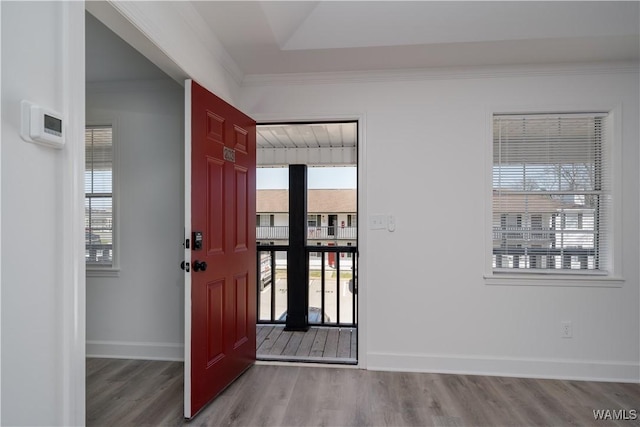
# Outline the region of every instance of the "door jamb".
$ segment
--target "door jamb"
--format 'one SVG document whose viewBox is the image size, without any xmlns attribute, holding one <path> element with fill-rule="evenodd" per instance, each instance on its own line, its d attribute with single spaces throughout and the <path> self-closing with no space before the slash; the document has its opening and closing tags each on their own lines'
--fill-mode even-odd
<svg viewBox="0 0 640 427">
<path fill-rule="evenodd" d="M 193 80 L 186 78 L 184 86 L 185 95 L 184 116 L 184 210 L 184 229 L 183 244 L 191 235 L 191 128 L 192 86 Z M 184 298 L 182 302 L 184 305 L 184 387 L 184 414 L 185 418 L 189 418 L 193 415 L 191 411 L 191 322 L 191 275 L 185 268 L 184 277 Z M 185 243 L 184 252 L 184 259 L 185 265 L 191 265 L 191 250 Z"/>
<path fill-rule="evenodd" d="M 66 146 L 62 151 L 65 167 L 62 176 L 62 237 L 63 262 L 61 274 L 62 288 L 60 303 L 61 307 L 61 340 L 62 344 L 61 373 L 62 395 L 60 417 L 62 425 L 83 425 L 86 421 L 86 366 L 85 362 L 86 330 L 86 287 L 85 264 L 84 223 L 84 190 L 85 148 L 84 144 L 85 120 L 85 11 L 83 3 L 65 2 L 61 4 L 62 10 L 62 62 L 63 111 L 68 123 L 67 127 Z"/>
</svg>

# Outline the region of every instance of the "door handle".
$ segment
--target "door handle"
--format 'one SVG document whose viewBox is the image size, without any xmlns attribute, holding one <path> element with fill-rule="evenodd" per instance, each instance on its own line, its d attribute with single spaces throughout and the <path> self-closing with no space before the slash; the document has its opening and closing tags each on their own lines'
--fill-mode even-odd
<svg viewBox="0 0 640 427">
<path fill-rule="evenodd" d="M 204 261 L 200 261 L 196 260 L 193 264 L 193 268 L 194 272 L 202 271 L 206 271 L 207 267 L 207 263 Z"/>
<path fill-rule="evenodd" d="M 182 261 L 181 264 L 181 269 L 186 271 L 187 272 L 191 271 L 190 270 L 190 264 L 188 262 Z"/>
</svg>

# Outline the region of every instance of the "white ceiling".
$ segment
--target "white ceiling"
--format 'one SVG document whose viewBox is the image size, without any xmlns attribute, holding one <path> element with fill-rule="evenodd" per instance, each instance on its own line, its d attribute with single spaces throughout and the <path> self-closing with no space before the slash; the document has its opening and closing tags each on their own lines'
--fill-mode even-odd
<svg viewBox="0 0 640 427">
<path fill-rule="evenodd" d="M 257 126 L 257 163 L 259 167 L 265 166 L 269 167 L 296 164 L 304 164 L 318 166 L 352 166 L 357 164 L 357 142 L 358 134 L 356 122 L 328 123 L 320 122 L 316 123 L 266 124 Z"/>
<path fill-rule="evenodd" d="M 257 147 L 263 149 L 318 148 L 355 148 L 357 145 L 357 125 L 354 121 L 347 123 L 324 123 L 302 124 L 286 124 L 282 125 L 278 124 L 260 125 L 257 128 Z"/>
<path fill-rule="evenodd" d="M 459 66 L 605 61 L 612 60 L 638 60 L 640 51 L 640 11 L 638 2 L 586 1 L 513 1 L 486 2 L 477 1 L 193 1 L 194 6 L 245 75 L 337 71 L 354 71 Z"/>
</svg>

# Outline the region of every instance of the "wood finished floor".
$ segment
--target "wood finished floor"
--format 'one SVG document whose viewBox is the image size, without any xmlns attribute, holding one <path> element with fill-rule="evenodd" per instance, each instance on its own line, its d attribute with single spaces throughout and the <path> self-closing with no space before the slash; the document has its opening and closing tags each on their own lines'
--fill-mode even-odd
<svg viewBox="0 0 640 427">
<path fill-rule="evenodd" d="M 369 371 L 345 368 L 256 365 L 249 370 L 189 423 L 182 418 L 183 392 L 183 364 L 179 362 L 103 359 L 87 359 L 87 426 L 396 426 L 639 426 L 640 421 L 594 421 L 593 409 L 636 410 L 640 414 L 640 385 L 634 384 L 527 379 L 497 377 Z"/>
<path fill-rule="evenodd" d="M 284 361 L 308 361 L 328 363 L 342 363 L 353 364 L 357 363 L 357 330 L 353 328 L 319 327 L 313 327 L 305 332 L 290 332 L 284 330 L 284 326 L 278 325 L 258 325 L 256 337 L 257 345 L 257 356 L 259 360 Z"/>
</svg>

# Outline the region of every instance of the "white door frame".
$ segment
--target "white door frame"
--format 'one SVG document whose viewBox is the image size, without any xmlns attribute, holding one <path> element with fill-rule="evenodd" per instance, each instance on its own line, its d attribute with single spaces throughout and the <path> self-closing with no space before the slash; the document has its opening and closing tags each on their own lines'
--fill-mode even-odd
<svg viewBox="0 0 640 427">
<path fill-rule="evenodd" d="M 85 215 L 84 202 L 85 143 L 85 13 L 83 4 L 75 2 L 62 3 L 63 114 L 67 121 L 66 141 L 63 153 L 65 167 L 62 173 L 62 251 L 63 255 L 62 272 L 62 289 L 60 302 L 62 331 L 61 332 L 62 366 L 61 380 L 62 386 L 62 402 L 61 425 L 83 425 L 86 421 L 86 385 L 85 361 L 86 331 L 86 297 L 84 219 Z"/>
<path fill-rule="evenodd" d="M 357 277 L 358 283 L 367 283 L 368 273 L 367 251 L 363 252 L 359 249 L 367 247 L 368 235 L 368 230 L 365 224 L 368 217 L 367 186 L 366 137 L 366 113 L 356 113 L 309 115 L 295 115 L 252 114 L 248 112 L 258 124 L 281 123 L 295 124 L 297 122 L 307 123 L 311 122 L 356 121 L 358 125 L 357 167 L 358 171 L 358 187 L 357 191 L 358 197 L 358 246 Z M 358 307 L 358 368 L 367 369 L 367 323 L 367 300 L 368 294 L 366 286 L 358 286 L 358 297 L 357 301 Z"/>
<path fill-rule="evenodd" d="M 191 152 L 192 148 L 191 133 L 192 128 L 191 123 L 192 95 L 192 80 L 186 80 L 184 90 L 185 95 L 184 116 L 184 231 L 183 242 L 191 238 Z M 184 414 L 185 418 L 190 418 L 194 415 L 191 412 L 191 336 L 192 328 L 191 303 L 192 277 L 185 267 L 184 278 L 184 381 L 183 389 L 184 391 Z M 184 250 L 184 258 L 185 266 L 191 265 L 191 249 L 185 245 Z"/>
</svg>

